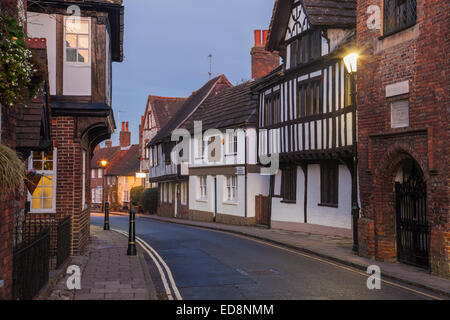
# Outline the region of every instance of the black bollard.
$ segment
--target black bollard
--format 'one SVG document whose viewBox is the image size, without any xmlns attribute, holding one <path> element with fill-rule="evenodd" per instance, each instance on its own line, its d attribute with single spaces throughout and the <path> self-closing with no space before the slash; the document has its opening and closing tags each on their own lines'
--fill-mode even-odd
<svg viewBox="0 0 450 320">
<path fill-rule="evenodd" d="M 130 256 L 134 256 L 137 254 L 135 240 L 135 211 L 131 209 L 130 210 L 129 232 L 129 237 L 127 255 Z"/>
<path fill-rule="evenodd" d="M 105 208 L 104 225 L 104 230 L 110 230 L 109 219 L 109 202 L 105 202 Z"/>
</svg>

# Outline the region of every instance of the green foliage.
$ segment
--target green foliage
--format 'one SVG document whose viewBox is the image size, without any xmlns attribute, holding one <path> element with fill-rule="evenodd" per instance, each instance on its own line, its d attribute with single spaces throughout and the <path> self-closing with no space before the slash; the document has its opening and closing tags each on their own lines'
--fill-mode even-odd
<svg viewBox="0 0 450 320">
<path fill-rule="evenodd" d="M 144 187 L 142 186 L 139 186 L 132 188 L 130 193 L 131 197 L 131 204 L 135 206 L 143 204 L 142 203 L 142 195 L 144 191 Z"/>
<path fill-rule="evenodd" d="M 26 42 L 27 36 L 15 18 L 4 15 L 0 15 L 0 101 L 6 105 L 11 107 L 16 101 L 25 102 L 35 96 L 42 83 L 43 78 L 38 65 L 33 60 L 32 53 L 26 46 Z"/>
<path fill-rule="evenodd" d="M 143 192 L 142 197 L 142 203 L 143 209 L 145 213 L 155 214 L 157 210 L 158 194 L 158 189 L 156 188 L 150 188 L 152 189 L 147 189 Z"/>
</svg>

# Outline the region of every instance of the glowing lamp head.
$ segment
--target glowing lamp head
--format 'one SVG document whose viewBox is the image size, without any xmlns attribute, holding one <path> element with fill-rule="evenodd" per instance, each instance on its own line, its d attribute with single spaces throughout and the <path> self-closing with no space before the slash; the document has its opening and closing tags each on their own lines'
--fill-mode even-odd
<svg viewBox="0 0 450 320">
<path fill-rule="evenodd" d="M 106 160 L 101 160 L 100 163 L 102 167 L 106 167 L 108 163 Z"/>
<path fill-rule="evenodd" d="M 357 66 L 358 54 L 356 53 L 351 53 L 344 57 L 344 62 L 348 72 L 351 74 L 357 72 Z"/>
</svg>

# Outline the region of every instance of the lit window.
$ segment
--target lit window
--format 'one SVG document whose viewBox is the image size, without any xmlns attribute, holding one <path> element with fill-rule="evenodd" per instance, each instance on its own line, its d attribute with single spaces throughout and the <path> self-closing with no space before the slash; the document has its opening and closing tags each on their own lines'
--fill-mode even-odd
<svg viewBox="0 0 450 320">
<path fill-rule="evenodd" d="M 90 62 L 90 20 L 65 19 L 65 42 L 66 62 L 81 63 L 86 64 Z"/>
<path fill-rule="evenodd" d="M 55 151 L 43 152 L 34 151 L 30 159 L 29 164 L 29 169 L 35 170 L 37 173 L 42 175 L 42 176 L 34 192 L 29 198 L 31 202 L 31 211 L 38 212 L 55 211 L 55 199 L 56 185 L 55 181 L 56 171 L 55 173 L 56 149 Z"/>
<path fill-rule="evenodd" d="M 237 201 L 237 189 L 238 187 L 237 176 L 235 175 L 231 176 L 226 176 L 226 200 L 229 201 Z"/>
</svg>

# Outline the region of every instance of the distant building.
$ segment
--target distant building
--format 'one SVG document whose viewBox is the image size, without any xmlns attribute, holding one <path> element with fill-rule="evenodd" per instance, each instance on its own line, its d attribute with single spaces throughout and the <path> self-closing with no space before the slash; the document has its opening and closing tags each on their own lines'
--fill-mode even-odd
<svg viewBox="0 0 450 320">
<path fill-rule="evenodd" d="M 140 132 L 140 151 L 141 155 L 140 164 L 140 171 L 147 173 L 149 172 L 149 150 L 147 147 L 148 143 L 152 140 L 160 129 L 165 126 L 170 119 L 180 108 L 186 100 L 186 98 L 160 97 L 159 96 L 149 95 L 144 115 L 141 119 Z"/>
<path fill-rule="evenodd" d="M 157 182 L 158 190 L 158 214 L 164 216 L 179 216 L 187 217 L 189 213 L 189 205 L 188 201 L 189 187 L 188 164 L 172 164 L 170 157 L 171 152 L 175 143 L 171 141 L 171 137 L 173 130 L 177 129 L 189 115 L 193 113 L 208 96 L 213 95 L 225 88 L 232 86 L 223 74 L 209 81 L 200 89 L 192 93 L 179 110 L 156 135 L 147 146 L 149 149 L 149 182 L 153 184 Z"/>
<path fill-rule="evenodd" d="M 91 161 L 91 182 L 92 208 L 97 209 L 101 209 L 104 201 L 109 203 L 112 210 L 118 210 L 128 208 L 130 203 L 131 189 L 136 186 L 143 186 L 144 180 L 136 177 L 136 173 L 140 171 L 140 158 L 139 145 L 131 145 L 131 133 L 128 127 L 128 122 L 123 122 L 120 134 L 120 146 L 112 146 L 111 140 L 107 141 L 104 148 L 97 148 Z M 102 160 L 107 162 L 106 168 L 103 168 L 101 164 Z"/>
</svg>

